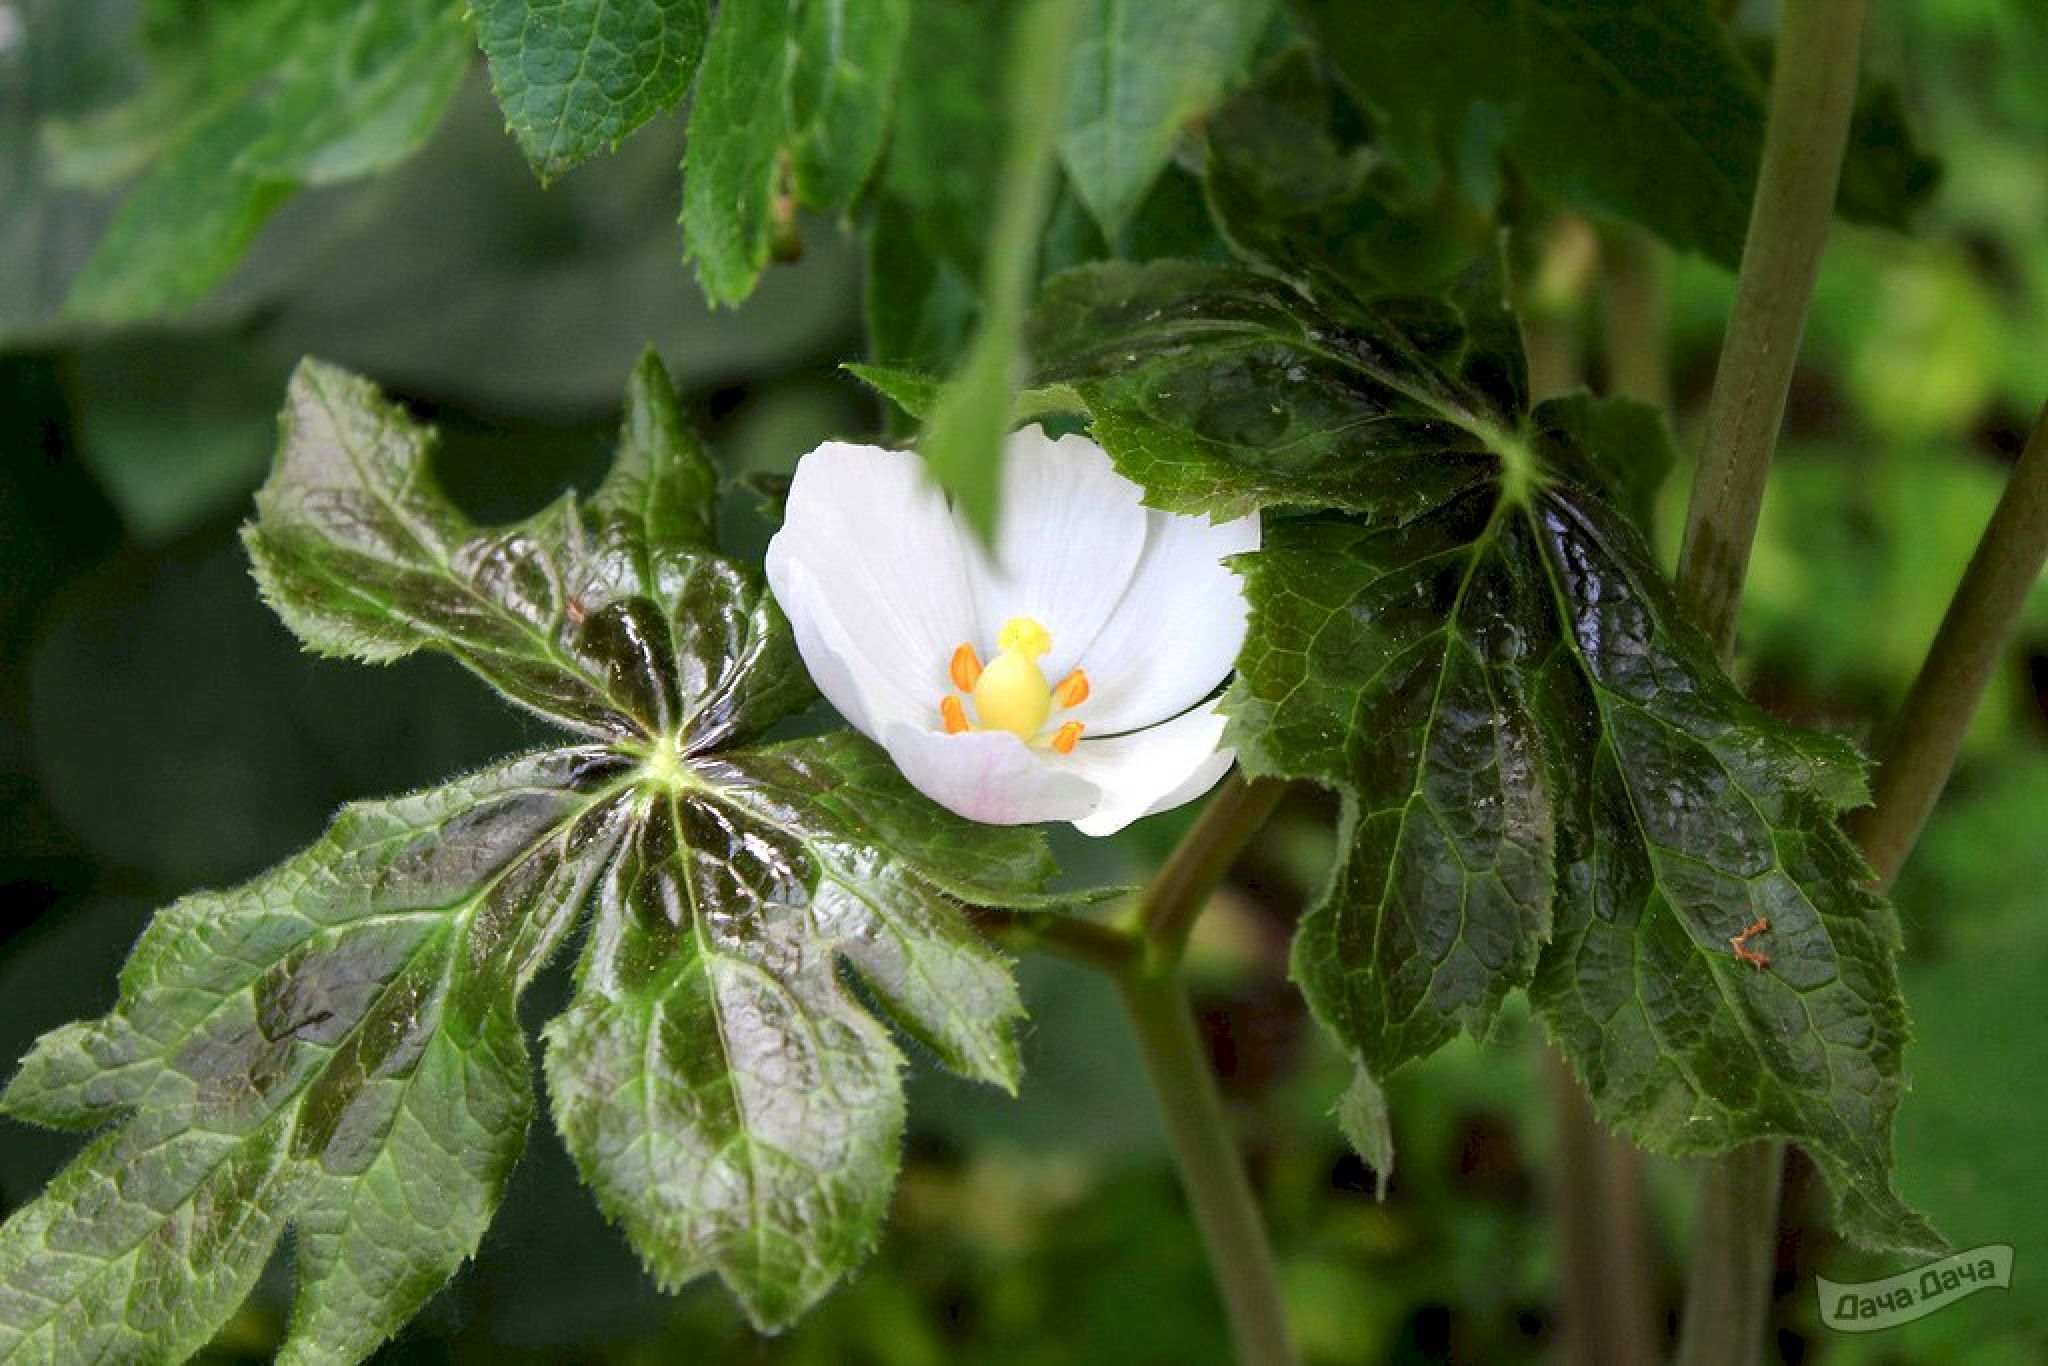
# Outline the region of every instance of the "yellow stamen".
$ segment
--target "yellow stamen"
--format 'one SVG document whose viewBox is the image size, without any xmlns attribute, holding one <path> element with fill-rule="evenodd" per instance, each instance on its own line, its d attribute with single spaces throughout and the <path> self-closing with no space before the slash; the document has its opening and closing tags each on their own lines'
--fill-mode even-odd
<svg viewBox="0 0 2048 1366">
<path fill-rule="evenodd" d="M 1068 754 L 1073 751 L 1085 728 L 1081 722 L 1070 721 L 1063 724 L 1055 734 L 1050 743 L 1053 750 L 1061 754 Z"/>
<path fill-rule="evenodd" d="M 946 734 L 961 734 L 971 729 L 961 701 L 957 696 L 948 695 L 941 700 L 940 709 Z"/>
<path fill-rule="evenodd" d="M 1090 693 L 1089 682 L 1084 672 L 1077 668 L 1070 672 L 1053 690 L 1054 701 L 1060 709 L 1070 709 L 1085 701 Z"/>
<path fill-rule="evenodd" d="M 950 677 L 955 686 L 963 692 L 969 692 L 973 689 L 984 667 L 970 643 L 962 643 L 952 655 L 949 666 Z"/>
<path fill-rule="evenodd" d="M 1050 636 L 1043 626 L 1033 619 L 1019 617 L 1006 622 L 997 640 L 1001 653 L 982 670 L 972 689 L 977 716 L 984 729 L 1009 731 L 1028 743 L 1036 738 L 1051 713 L 1052 692 L 1036 660 L 1050 649 Z"/>
</svg>

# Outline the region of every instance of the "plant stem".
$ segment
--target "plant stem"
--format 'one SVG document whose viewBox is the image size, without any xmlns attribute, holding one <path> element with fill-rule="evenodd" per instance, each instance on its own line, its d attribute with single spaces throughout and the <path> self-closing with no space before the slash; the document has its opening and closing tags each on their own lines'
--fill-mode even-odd
<svg viewBox="0 0 2048 1366">
<path fill-rule="evenodd" d="M 1125 971 L 1116 977 L 1160 1105 L 1184 1189 L 1202 1235 L 1231 1326 L 1237 1361 L 1243 1366 L 1282 1366 L 1295 1360 L 1272 1255 L 1255 1199 L 1236 1148 L 1184 987 L 1176 977 Z"/>
<path fill-rule="evenodd" d="M 1661 1334 L 1652 1288 L 1654 1266 L 1644 1201 L 1642 1153 L 1599 1123 L 1581 1083 L 1554 1048 L 1545 1048 L 1544 1063 L 1556 1143 L 1551 1195 L 1561 1248 L 1563 1292 L 1559 1324 L 1563 1341 L 1562 1359 L 1587 1366 L 1633 1366 L 1658 1360 Z"/>
<path fill-rule="evenodd" d="M 1678 585 L 1700 624 L 1728 653 L 1759 508 L 1830 221 L 1856 85 L 1866 0 L 1799 0 L 1780 5 L 1780 28 L 1761 166 L 1731 313 L 1706 419 L 1681 561 Z"/>
<path fill-rule="evenodd" d="M 1144 947 L 1112 969 L 1159 1102 L 1183 1186 L 1198 1225 L 1230 1322 L 1238 1361 L 1253 1366 L 1277 1366 L 1294 1361 L 1274 1260 L 1184 988 L 1175 973 L 1191 928 L 1245 843 L 1273 810 L 1286 788 L 1281 782 L 1250 780 L 1233 770 L 1157 874 L 1139 902 L 1134 943 Z"/>
<path fill-rule="evenodd" d="M 1212 893 L 1250 836 L 1265 822 L 1285 792 L 1284 782 L 1248 779 L 1235 768 L 1205 806 L 1199 817 L 1149 884 L 1137 907 L 1137 922 L 1146 947 L 1145 970 L 1154 975 L 1170 974 L 1179 964 L 1189 935 Z"/>
<path fill-rule="evenodd" d="M 1888 733 L 1870 807 L 1864 809 L 1851 827 L 1883 886 L 1890 884 L 1912 848 L 1949 774 L 1978 703 L 2016 627 L 2026 599 L 2048 559 L 2048 406 L 2044 406 L 1950 605 L 1921 670 Z"/>
<path fill-rule="evenodd" d="M 1726 660 L 1732 650 L 1741 593 L 1766 479 L 1830 222 L 1854 96 L 1866 0 L 1800 0 L 1783 4 L 1762 161 L 1728 328 L 1710 401 L 1678 577 L 1680 594 Z M 1775 1236 L 1781 1146 L 1765 1142 L 1707 1160 L 1702 1173 L 1694 1254 L 1677 1359 L 1681 1366 L 1740 1366 L 1760 1360 L 1770 1291 L 1768 1275 Z"/>
</svg>

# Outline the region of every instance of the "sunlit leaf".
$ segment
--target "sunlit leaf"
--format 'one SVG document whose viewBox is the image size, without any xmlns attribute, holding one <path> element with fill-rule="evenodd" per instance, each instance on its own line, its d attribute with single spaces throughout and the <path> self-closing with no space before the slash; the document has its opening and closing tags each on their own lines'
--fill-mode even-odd
<svg viewBox="0 0 2048 1366">
<path fill-rule="evenodd" d="M 1017 995 L 1005 960 L 966 922 L 959 903 L 1037 905 L 1050 862 L 1035 834 L 959 822 L 914 794 L 880 750 L 851 733 L 762 744 L 761 732 L 812 697 L 784 622 L 757 582 L 712 545 L 713 469 L 682 423 L 668 379 L 652 357 L 634 375 L 617 460 L 601 487 L 509 528 L 472 525 L 438 493 L 431 435 L 359 379 L 311 361 L 294 378 L 279 456 L 245 537 L 267 599 L 310 647 L 376 662 L 428 647 L 452 654 L 504 694 L 583 737 L 404 798 L 349 806 L 314 847 L 231 892 L 194 894 L 160 913 L 130 959 L 113 1012 L 47 1035 L 5 1094 L 11 1114 L 72 1129 L 112 1126 L 0 1230 L 0 1358 L 30 1360 L 175 1359 L 197 1350 L 233 1311 L 288 1228 L 296 1231 L 297 1299 L 282 1360 L 323 1361 L 365 1357 L 473 1254 L 523 1143 L 533 1100 L 516 1002 L 523 987 L 586 913 L 591 921 L 574 1001 L 550 1028 L 546 1071 L 558 1127 L 599 1200 L 665 1285 L 715 1270 L 763 1328 L 786 1325 L 871 1248 L 893 1184 L 903 1118 L 901 1055 L 876 1009 L 962 1074 L 1015 1088 Z"/>
</svg>

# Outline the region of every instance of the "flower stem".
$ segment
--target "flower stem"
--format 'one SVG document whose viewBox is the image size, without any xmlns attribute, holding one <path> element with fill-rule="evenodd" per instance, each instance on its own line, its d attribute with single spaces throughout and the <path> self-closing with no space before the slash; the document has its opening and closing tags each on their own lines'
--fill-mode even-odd
<svg viewBox="0 0 2048 1366">
<path fill-rule="evenodd" d="M 1230 1323 L 1237 1360 L 1243 1366 L 1282 1366 L 1295 1360 L 1273 1258 L 1251 1187 L 1244 1171 L 1185 990 L 1177 976 L 1125 971 L 1116 978 L 1160 1105 L 1184 1189 L 1201 1232 Z"/>
<path fill-rule="evenodd" d="M 2048 559 L 2048 406 L 2043 407 L 1905 702 L 1889 727 L 1870 807 L 1864 808 L 1850 827 L 1883 885 L 1890 883 L 1913 846 L 1949 774 L 1978 703 L 2016 627 L 2026 599 Z"/>
<path fill-rule="evenodd" d="M 1111 972 L 1118 985 L 1160 1107 L 1180 1175 L 1228 1315 L 1239 1362 L 1257 1366 L 1294 1362 L 1274 1260 L 1183 985 L 1175 973 L 1193 925 L 1240 851 L 1280 801 L 1285 783 L 1249 779 L 1234 769 L 1155 876 L 1138 903 L 1136 936 L 1144 950 Z"/>
<path fill-rule="evenodd" d="M 1680 594 L 1726 660 L 1732 650 L 1741 593 L 1765 484 L 1832 212 L 1855 91 L 1866 0 L 1802 0 L 1780 6 L 1780 28 L 1761 166 L 1730 319 L 1711 396 L 1678 576 Z M 1677 1359 L 1682 1366 L 1740 1366 L 1760 1360 L 1769 1292 L 1768 1268 L 1775 1236 L 1781 1145 L 1754 1144 L 1708 1160 L 1702 1172 L 1693 1260 Z"/>
<path fill-rule="evenodd" d="M 1137 922 L 1146 947 L 1145 971 L 1153 975 L 1169 974 L 1178 966 L 1193 927 L 1215 889 L 1245 843 L 1270 815 L 1286 790 L 1284 782 L 1248 779 L 1235 769 L 1208 801 L 1195 823 L 1148 886 L 1137 907 Z"/>
</svg>

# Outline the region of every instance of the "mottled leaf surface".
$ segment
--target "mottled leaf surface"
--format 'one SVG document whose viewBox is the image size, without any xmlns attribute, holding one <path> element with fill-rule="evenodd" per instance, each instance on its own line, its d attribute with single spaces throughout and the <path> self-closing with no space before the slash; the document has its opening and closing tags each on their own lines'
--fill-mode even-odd
<svg viewBox="0 0 2048 1366">
<path fill-rule="evenodd" d="M 11 1114 L 69 1128 L 112 1126 L 0 1230 L 0 1360 L 175 1360 L 198 1350 L 233 1312 L 287 1228 L 294 1229 L 298 1289 L 284 1360 L 355 1360 L 369 1354 L 474 1252 L 520 1150 L 533 1104 L 517 996 L 580 919 L 590 923 L 574 1001 L 548 1031 L 547 1075 L 557 1125 L 595 1194 L 664 1285 L 715 1270 L 764 1329 L 783 1326 L 843 1277 L 873 1243 L 892 1188 L 903 1117 L 900 1053 L 886 1019 L 963 1074 L 1015 1088 L 1018 1000 L 1006 961 L 968 925 L 959 903 L 1037 905 L 1050 862 L 1035 834 L 960 822 L 916 795 L 877 748 L 850 732 L 765 745 L 760 733 L 812 697 L 785 623 L 754 577 L 717 553 L 711 537 L 715 472 L 682 423 L 668 378 L 651 356 L 633 377 L 617 461 L 601 487 L 508 528 L 472 525 L 433 483 L 433 435 L 347 373 L 309 361 L 293 381 L 279 456 L 245 537 L 266 597 L 310 648 L 376 662 L 428 647 L 452 654 L 507 696 L 581 737 L 414 796 L 347 807 L 318 844 L 239 889 L 192 895 L 160 913 L 134 952 L 112 1013 L 47 1035 L 5 1094 Z"/>
<path fill-rule="evenodd" d="M 1895 924 L 1835 817 L 1861 798 L 1861 761 L 1849 745 L 1782 725 L 1743 700 L 1682 614 L 1634 525 L 1669 456 L 1661 421 L 1641 406 L 1572 396 L 1528 409 L 1518 339 L 1483 271 L 1442 300 L 1415 300 L 1231 269 L 1163 263 L 1085 267 L 1053 283 L 1038 317 L 1039 379 L 1071 388 L 1118 466 L 1163 506 L 1222 515 L 1260 506 L 1330 511 L 1270 521 L 1262 550 L 1243 566 L 1252 622 L 1231 696 L 1232 740 L 1249 772 L 1317 781 L 1342 798 L 1342 853 L 1295 943 L 1294 972 L 1314 1010 L 1371 1074 L 1432 1050 L 1459 1028 L 1484 1029 L 1506 991 L 1525 984 L 1606 1118 L 1649 1147 L 1689 1154 L 1774 1135 L 1804 1142 L 1831 1178 L 1845 1232 L 1865 1243 L 1926 1248 L 1939 1240 L 1890 1188 L 1890 1122 L 1903 1086 Z M 1766 970 L 1737 959 L 1730 940 L 1762 917 Z"/>
<path fill-rule="evenodd" d="M 614 146 L 631 131 L 679 102 L 696 72 L 710 23 L 709 0 L 479 0 L 474 7 L 479 43 L 489 60 L 494 91 L 509 126 L 534 169 L 545 178 L 559 174 L 598 151 Z"/>
</svg>

